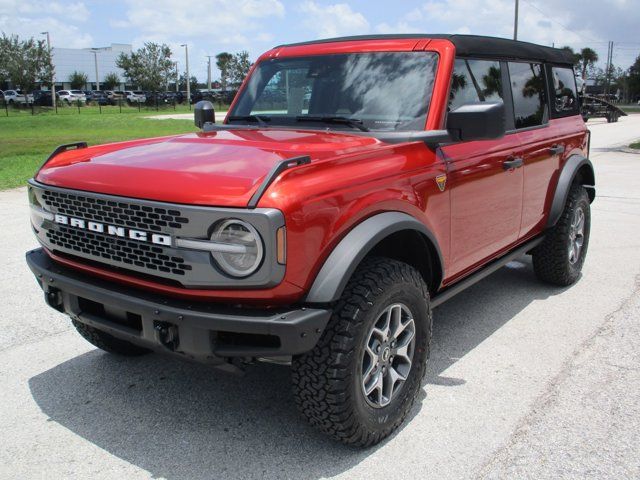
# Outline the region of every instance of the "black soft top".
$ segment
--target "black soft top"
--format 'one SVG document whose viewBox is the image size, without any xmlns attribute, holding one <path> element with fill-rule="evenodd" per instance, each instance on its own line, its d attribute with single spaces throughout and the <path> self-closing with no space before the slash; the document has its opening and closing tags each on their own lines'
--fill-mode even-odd
<svg viewBox="0 0 640 480">
<path fill-rule="evenodd" d="M 574 60 L 572 54 L 566 50 L 553 48 L 531 43 L 495 37 L 471 35 L 445 34 L 389 34 L 385 35 L 368 35 L 340 37 L 290 44 L 281 45 L 277 47 L 286 47 L 349 41 L 360 41 L 422 38 L 429 39 L 447 39 L 455 45 L 457 56 L 478 57 L 484 57 L 501 59 L 532 60 L 557 64 L 573 65 Z"/>
</svg>

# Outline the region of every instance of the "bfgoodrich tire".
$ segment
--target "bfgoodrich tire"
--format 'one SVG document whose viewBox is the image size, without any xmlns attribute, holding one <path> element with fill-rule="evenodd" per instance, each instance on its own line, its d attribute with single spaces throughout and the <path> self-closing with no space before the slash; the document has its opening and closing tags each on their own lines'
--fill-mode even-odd
<svg viewBox="0 0 640 480">
<path fill-rule="evenodd" d="M 73 325 L 83 338 L 95 346 L 109 353 L 125 356 L 140 356 L 151 352 L 150 350 L 139 347 L 129 342 L 119 339 L 76 320 L 72 320 Z"/>
<path fill-rule="evenodd" d="M 533 265 L 536 276 L 542 281 L 560 286 L 568 286 L 576 282 L 580 275 L 586 256 L 589 242 L 590 230 L 590 204 L 587 192 L 583 186 L 574 184 L 571 188 L 563 213 L 555 226 L 548 231 L 542 244 L 535 248 L 532 254 Z"/>
<path fill-rule="evenodd" d="M 292 364 L 293 387 L 297 406 L 311 424 L 343 443 L 360 446 L 369 446 L 377 443 L 392 433 L 403 421 L 417 397 L 425 370 L 431 336 L 432 320 L 428 289 L 420 273 L 407 264 L 386 258 L 371 258 L 364 261 L 350 280 L 321 339 L 311 352 L 294 358 Z"/>
</svg>

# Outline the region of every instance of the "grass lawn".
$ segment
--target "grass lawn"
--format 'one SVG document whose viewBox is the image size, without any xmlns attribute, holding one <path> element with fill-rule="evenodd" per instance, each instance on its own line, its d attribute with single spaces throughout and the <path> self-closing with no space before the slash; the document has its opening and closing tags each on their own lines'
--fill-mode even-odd
<svg viewBox="0 0 640 480">
<path fill-rule="evenodd" d="M 90 145 L 133 139 L 191 132 L 197 130 L 193 123 L 182 120 L 157 120 L 142 118 L 154 113 L 148 111 L 141 113 L 115 114 L 86 114 L 32 115 L 24 114 L 4 118 L 0 116 L 0 190 L 24 185 L 55 147 L 61 144 L 81 141 L 85 141 Z"/>
<path fill-rule="evenodd" d="M 640 113 L 640 105 L 636 104 L 632 104 L 630 105 L 618 105 L 621 109 L 627 113 Z"/>
</svg>

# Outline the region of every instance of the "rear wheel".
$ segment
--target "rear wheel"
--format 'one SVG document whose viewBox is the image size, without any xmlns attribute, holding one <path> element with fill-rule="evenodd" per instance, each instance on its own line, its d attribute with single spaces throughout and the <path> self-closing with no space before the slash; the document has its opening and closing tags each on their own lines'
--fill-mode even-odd
<svg viewBox="0 0 640 480">
<path fill-rule="evenodd" d="M 386 258 L 371 258 L 362 263 L 348 284 L 321 339 L 311 352 L 295 358 L 292 363 L 294 392 L 297 405 L 312 425 L 344 443 L 365 446 L 377 443 L 393 432 L 404 420 L 419 392 L 428 356 L 432 322 L 428 289 L 419 272 L 407 264 Z"/>
<path fill-rule="evenodd" d="M 548 283 L 563 286 L 571 285 L 578 279 L 585 260 L 589 241 L 590 229 L 590 204 L 588 194 L 583 186 L 574 184 L 571 188 L 563 213 L 555 226 L 548 231 L 542 244 L 535 248 L 532 254 L 534 270 L 538 278 Z"/>
<path fill-rule="evenodd" d="M 95 346 L 109 353 L 127 356 L 140 356 L 151 352 L 151 351 L 115 337 L 76 320 L 72 320 L 73 325 L 83 338 Z"/>
</svg>

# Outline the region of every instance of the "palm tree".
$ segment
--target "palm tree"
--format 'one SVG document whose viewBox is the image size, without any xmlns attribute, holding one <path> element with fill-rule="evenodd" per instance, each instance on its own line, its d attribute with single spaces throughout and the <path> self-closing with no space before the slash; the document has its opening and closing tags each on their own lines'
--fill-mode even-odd
<svg viewBox="0 0 640 480">
<path fill-rule="evenodd" d="M 592 48 L 586 47 L 581 50 L 580 55 L 582 79 L 586 81 L 587 74 L 587 70 L 595 64 L 598 60 L 598 54 Z"/>
</svg>

